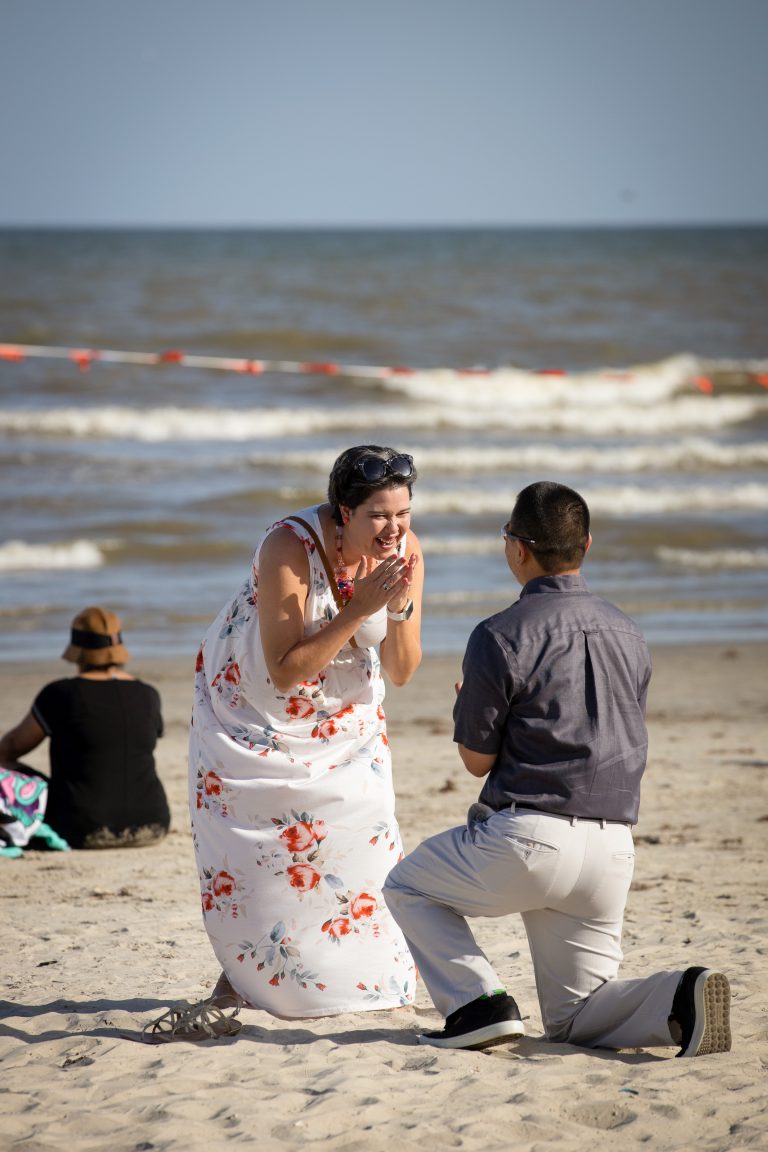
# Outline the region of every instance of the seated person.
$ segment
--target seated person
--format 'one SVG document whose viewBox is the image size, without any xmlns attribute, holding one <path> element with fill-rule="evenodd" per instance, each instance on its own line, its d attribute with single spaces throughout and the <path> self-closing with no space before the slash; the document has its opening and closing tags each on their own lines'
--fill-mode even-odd
<svg viewBox="0 0 768 1152">
<path fill-rule="evenodd" d="M 77 676 L 51 682 L 40 691 L 26 716 L 0 739 L 0 764 L 26 771 L 20 759 L 50 737 L 50 780 L 45 822 L 74 848 L 96 848 L 142 846 L 164 838 L 171 820 L 165 792 L 156 772 L 153 751 L 163 728 L 159 693 L 153 687 L 131 676 L 123 667 L 130 656 L 122 643 L 121 623 L 115 614 L 101 607 L 89 607 L 73 619 L 70 642 L 62 657 L 78 666 Z"/>
</svg>

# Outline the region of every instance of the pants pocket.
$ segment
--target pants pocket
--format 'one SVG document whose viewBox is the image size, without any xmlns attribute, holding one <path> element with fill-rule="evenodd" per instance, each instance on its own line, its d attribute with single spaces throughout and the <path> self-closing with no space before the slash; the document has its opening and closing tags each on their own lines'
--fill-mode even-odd
<svg viewBox="0 0 768 1152">
<path fill-rule="evenodd" d="M 506 834 L 503 841 L 511 847 L 517 856 L 531 866 L 535 866 L 537 862 L 550 862 L 559 851 L 559 846 L 531 837 Z"/>
</svg>

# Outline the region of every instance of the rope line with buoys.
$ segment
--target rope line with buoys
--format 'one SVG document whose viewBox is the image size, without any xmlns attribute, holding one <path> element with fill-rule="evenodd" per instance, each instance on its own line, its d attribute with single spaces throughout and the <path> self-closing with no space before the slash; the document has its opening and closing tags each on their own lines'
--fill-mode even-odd
<svg viewBox="0 0 768 1152">
<path fill-rule="evenodd" d="M 198 369 L 227 371 L 255 375 L 276 373 L 359 377 L 371 379 L 387 379 L 435 369 L 420 369 L 404 366 L 358 365 L 331 362 L 279 360 L 262 358 L 240 358 L 193 354 L 176 349 L 153 352 L 36 345 L 16 343 L 0 343 L 0 361 L 19 363 L 31 358 L 67 360 L 77 365 L 81 371 L 87 371 L 95 363 L 117 363 L 144 366 L 177 365 Z M 490 375 L 495 369 L 482 367 L 436 369 L 461 377 Z M 712 394 L 715 388 L 711 377 L 699 374 L 693 377 L 692 383 L 704 394 Z M 632 380 L 636 373 L 604 370 L 593 374 L 602 378 L 616 380 Z M 565 377 L 570 374 L 562 369 L 533 369 L 532 375 Z M 768 389 L 768 373 L 746 372 L 761 386 Z"/>
<path fill-rule="evenodd" d="M 335 376 L 353 376 L 380 378 L 415 374 L 419 369 L 403 366 L 356 365 L 332 362 L 279 360 L 262 358 L 239 358 L 193 354 L 176 349 L 152 352 L 2 343 L 0 347 L 0 360 L 19 363 L 28 358 L 63 359 L 74 363 L 85 372 L 95 363 L 121 363 L 144 366 L 177 365 L 199 369 L 211 369 L 258 375 L 269 372 Z M 451 369 L 458 375 L 488 375 L 492 370 L 485 368 Z"/>
</svg>

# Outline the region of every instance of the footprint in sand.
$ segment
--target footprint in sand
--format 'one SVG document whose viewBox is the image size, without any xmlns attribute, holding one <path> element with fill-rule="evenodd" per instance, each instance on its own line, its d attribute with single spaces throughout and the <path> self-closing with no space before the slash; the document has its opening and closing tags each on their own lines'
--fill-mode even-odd
<svg viewBox="0 0 768 1152">
<path fill-rule="evenodd" d="M 636 1113 L 618 1103 L 600 1102 L 594 1103 L 590 1102 L 571 1110 L 570 1115 L 573 1120 L 588 1127 L 601 1130 L 616 1129 L 637 1119 Z"/>
</svg>

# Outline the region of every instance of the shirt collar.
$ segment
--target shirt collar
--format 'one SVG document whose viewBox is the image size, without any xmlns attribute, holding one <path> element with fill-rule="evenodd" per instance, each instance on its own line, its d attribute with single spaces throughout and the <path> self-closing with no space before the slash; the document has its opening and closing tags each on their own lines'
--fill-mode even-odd
<svg viewBox="0 0 768 1152">
<path fill-rule="evenodd" d="M 588 591 L 587 585 L 584 576 L 580 573 L 576 575 L 545 575 L 533 578 L 523 586 L 520 596 L 539 593 L 558 592 L 573 592 Z"/>
</svg>

